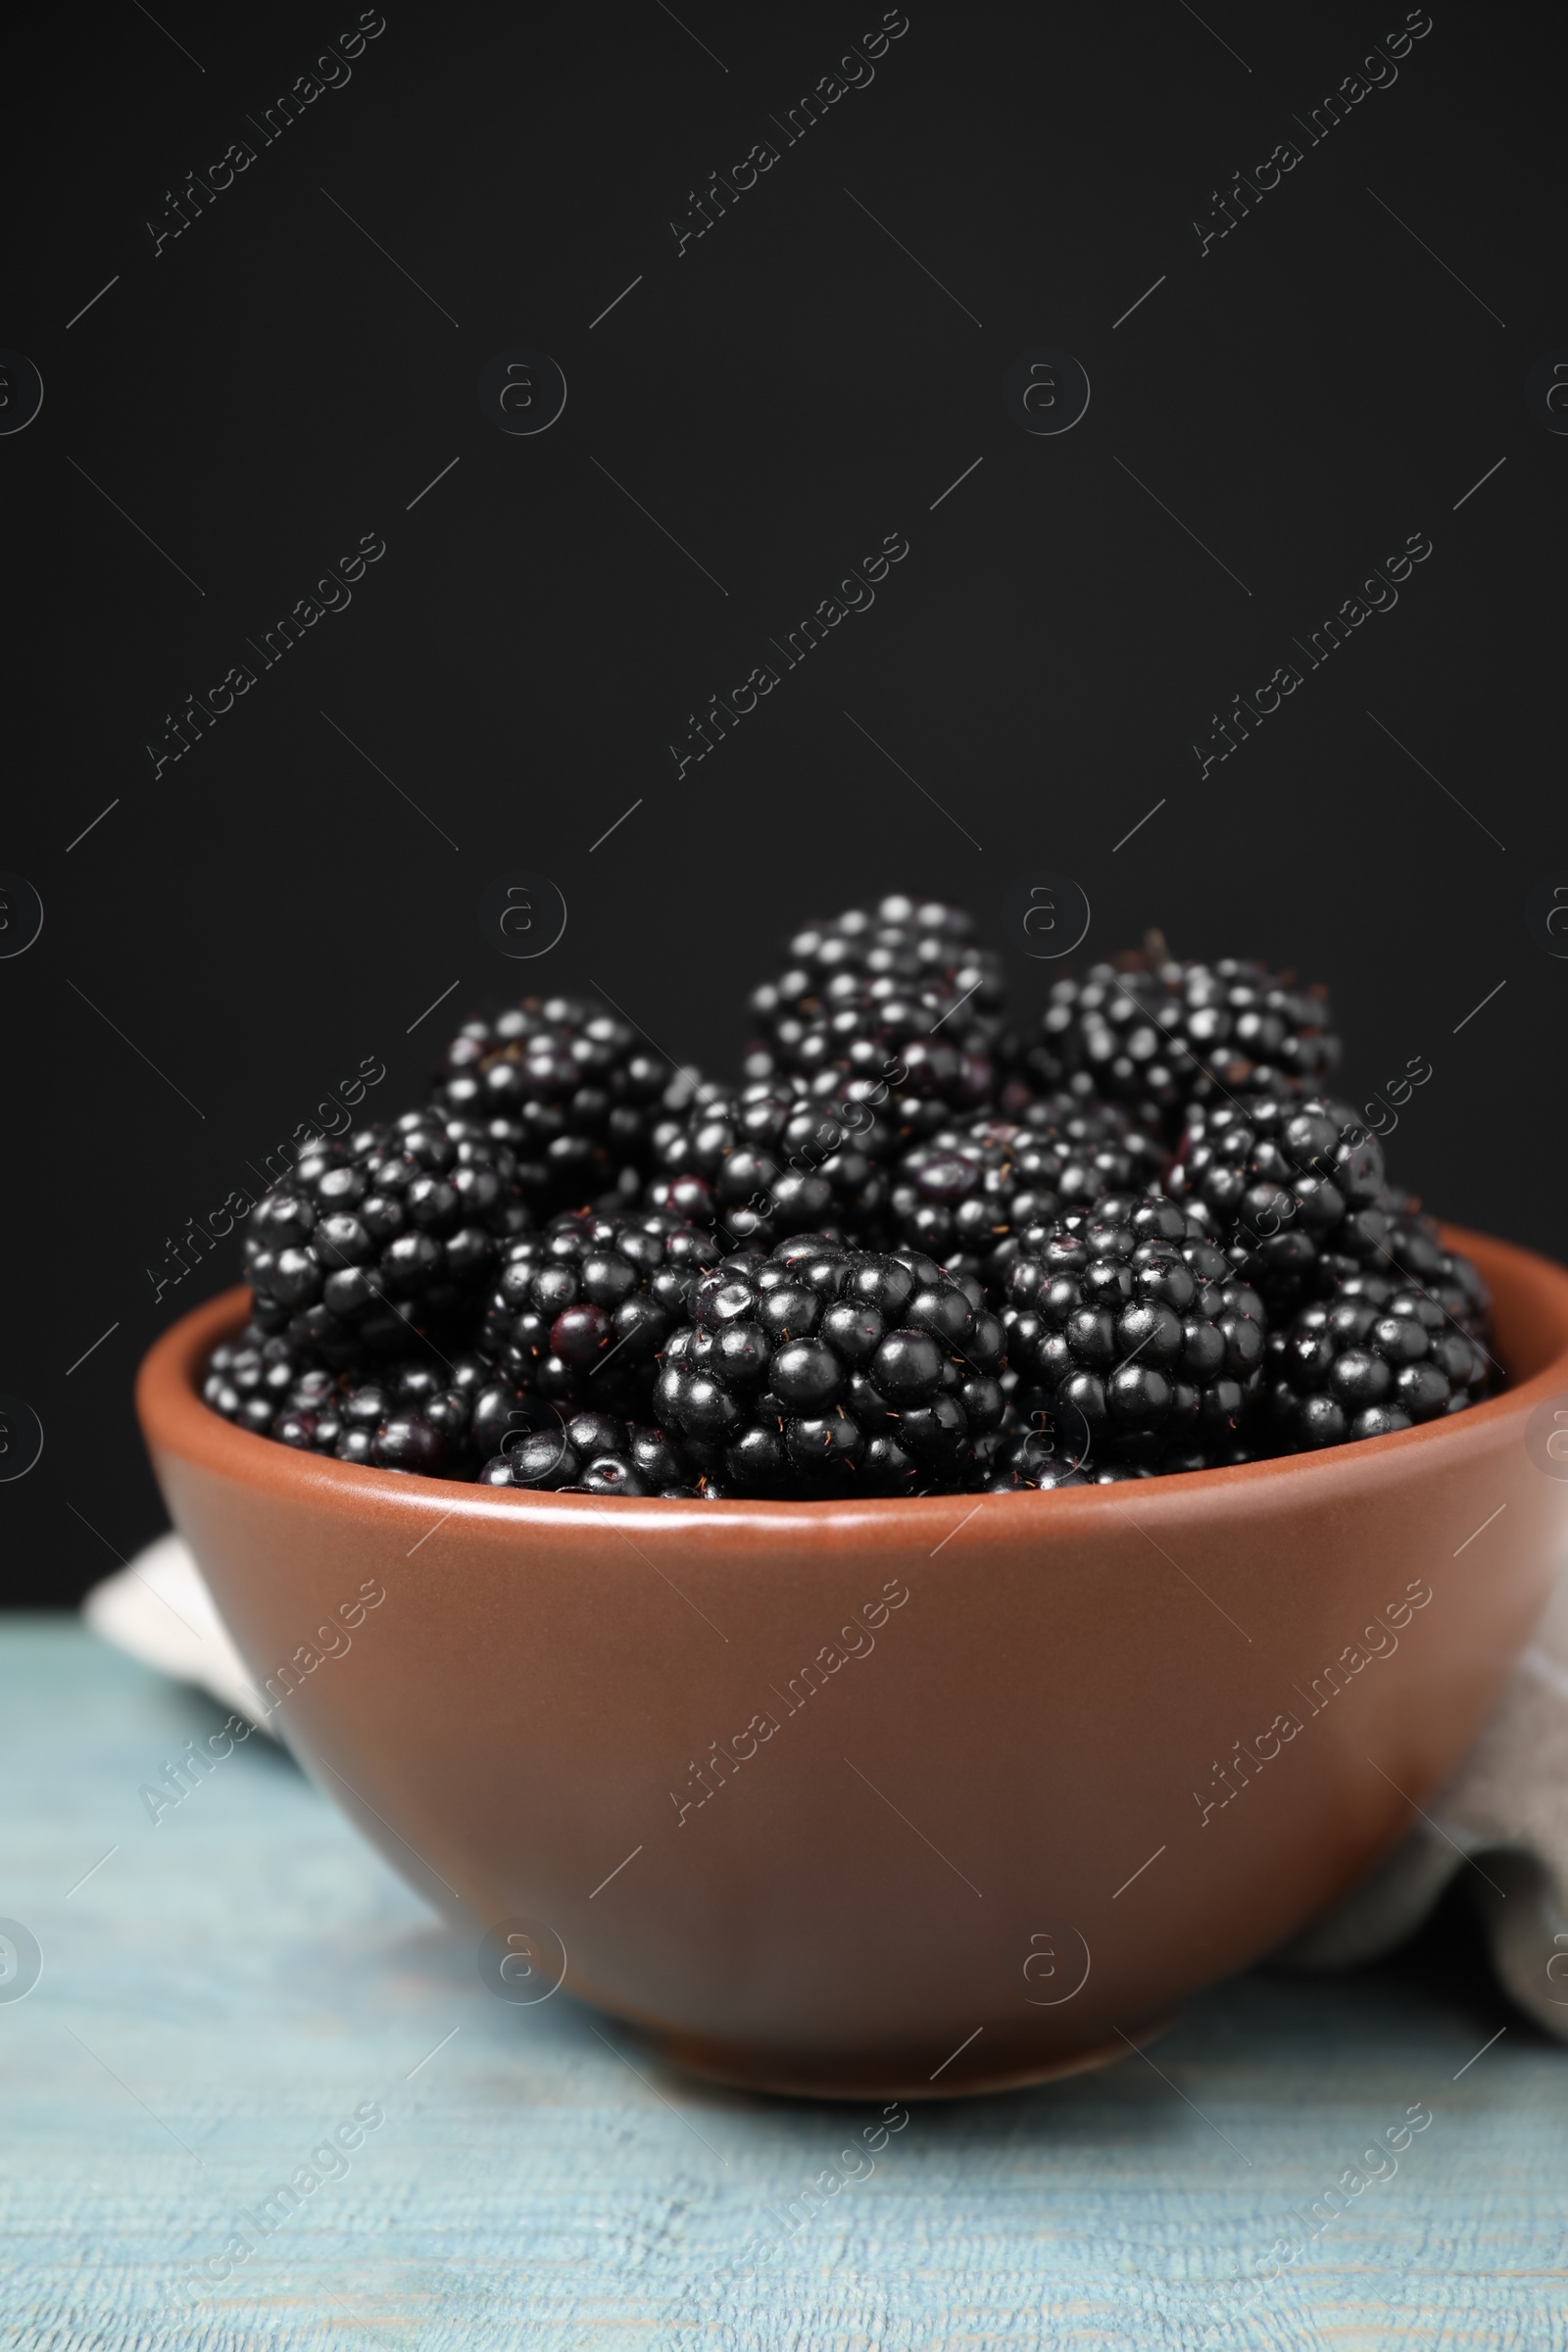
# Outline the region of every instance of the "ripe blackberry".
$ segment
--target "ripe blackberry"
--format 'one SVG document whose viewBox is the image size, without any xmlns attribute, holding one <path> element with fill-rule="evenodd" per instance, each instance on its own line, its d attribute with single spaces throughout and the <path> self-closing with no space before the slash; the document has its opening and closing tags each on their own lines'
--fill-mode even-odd
<svg viewBox="0 0 1568 2352">
<path fill-rule="evenodd" d="M 1385 1256 L 1377 1270 L 1403 1279 L 1436 1300 L 1451 1320 L 1486 1347 L 1491 1341 L 1491 1298 L 1482 1275 L 1469 1259 L 1445 1248 L 1437 1225 L 1413 1197 L 1391 1191 L 1384 1203 L 1389 1221 Z"/>
<path fill-rule="evenodd" d="M 390 1126 L 375 1124 L 340 1143 L 321 1141 L 305 1152 L 287 1178 L 274 1185 L 251 1212 L 245 1253 L 257 1323 L 270 1334 L 280 1333 L 339 1369 L 408 1348 L 412 1337 L 451 1333 L 481 1294 L 501 1241 L 532 1223 L 516 1189 L 514 1156 L 496 1140 L 456 1132 L 450 1120 L 434 1108 L 408 1113 Z"/>
<path fill-rule="evenodd" d="M 1096 1465 L 1171 1470 L 1205 1467 L 1233 1457 L 1260 1390 L 1266 1331 L 1263 1302 L 1191 1218 L 1166 1198 L 1108 1196 L 1093 1208 L 1025 1235 L 1006 1272 L 1005 1348 L 1020 1384 L 1032 1383 L 1063 1424 L 1086 1423 Z"/>
<path fill-rule="evenodd" d="M 1075 1462 L 1048 1439 L 1031 1432 L 1009 1438 L 998 1450 L 994 1469 L 981 1483 L 984 1492 L 1016 1493 L 1132 1482 L 1156 1475 L 1155 1469 L 1116 1462 L 1095 1466 L 1093 1461 Z M 1206 1458 L 1175 1459 L 1158 1464 L 1158 1472 L 1213 1466 Z M 1240 1448 L 1224 1456 L 1226 1460 L 1251 1458 Z"/>
<path fill-rule="evenodd" d="M 220 1344 L 210 1356 L 202 1392 L 204 1400 L 223 1417 L 254 1434 L 270 1436 L 274 1419 L 286 1406 L 290 1392 L 315 1361 L 311 1353 L 252 1320 L 233 1341 Z"/>
<path fill-rule="evenodd" d="M 1164 1152 L 1116 1106 L 1059 1094 L 1005 1120 L 986 1118 L 941 1132 L 906 1152 L 893 1173 L 890 1219 L 899 1240 L 935 1257 L 954 1275 L 978 1274 L 994 1294 L 1025 1229 L 1088 1207 L 1106 1194 L 1150 1191 L 1159 1182 Z"/>
<path fill-rule="evenodd" d="M 1237 1269 L 1262 1295 L 1274 1322 L 1355 1270 L 1385 1266 L 1389 1230 L 1383 1148 L 1346 1106 L 1321 1098 L 1254 1097 L 1192 1108 L 1180 1152 L 1166 1177 L 1166 1191 L 1200 1221 Z"/>
<path fill-rule="evenodd" d="M 524 1438 L 485 1463 L 479 1474 L 480 1484 L 537 1492 L 581 1492 L 593 1494 L 676 1497 L 696 1494 L 695 1473 L 677 1441 L 658 1428 L 624 1422 L 600 1411 L 565 1414 L 557 1427 Z"/>
<path fill-rule="evenodd" d="M 443 1362 L 411 1356 L 346 1372 L 304 1363 L 300 1351 L 282 1338 L 262 1338 L 252 1325 L 240 1338 L 214 1350 L 203 1392 L 207 1402 L 238 1425 L 292 1446 L 359 1464 L 459 1480 L 472 1480 L 481 1461 L 514 1435 L 534 1429 L 544 1415 L 481 1356 L 466 1352 Z"/>
<path fill-rule="evenodd" d="M 868 1111 L 835 1113 L 798 1080 L 777 1079 L 750 1083 L 731 1095 L 703 1087 L 689 1113 L 661 1123 L 654 1140 L 656 1173 L 647 1193 L 653 1205 L 702 1224 L 711 1224 L 732 1244 L 767 1246 L 795 1232 L 829 1230 L 868 1242 L 876 1238 L 889 1187 L 859 1139 L 872 1123 Z"/>
<path fill-rule="evenodd" d="M 755 1249 L 730 1253 L 694 1286 L 689 1318 L 666 1343 L 655 1391 L 657 1416 L 679 1436 L 702 1470 L 707 1491 L 808 1498 L 848 1494 L 889 1494 L 950 1490 L 975 1475 L 977 1442 L 1001 1425 L 1002 1321 L 983 1306 L 978 1285 L 961 1286 L 920 1252 L 874 1253 L 808 1234 L 781 1243 L 769 1256 Z"/>
<path fill-rule="evenodd" d="M 1360 1273 L 1346 1280 L 1332 1297 L 1305 1304 L 1287 1328 L 1272 1333 L 1268 1344 L 1269 1422 L 1281 1452 L 1302 1451 L 1389 1433 L 1464 1409 L 1486 1394 L 1491 1361 L 1479 1342 L 1455 1324 L 1434 1298 L 1408 1283 Z"/>
<path fill-rule="evenodd" d="M 485 1314 L 480 1344 L 486 1355 L 527 1391 L 563 1405 L 647 1420 L 658 1351 L 683 1316 L 694 1280 L 718 1261 L 720 1250 L 712 1237 L 666 1214 L 615 1215 L 585 1209 L 557 1216 L 542 1234 L 521 1237 L 506 1250 Z"/>
<path fill-rule="evenodd" d="M 802 931 L 790 942 L 791 968 L 754 992 L 748 1004 L 759 1032 L 744 1066 L 754 1081 L 798 1074 L 828 1102 L 864 1102 L 881 1112 L 871 1156 L 885 1157 L 892 1144 L 929 1133 L 989 1102 L 996 1089 L 993 1049 L 999 1030 L 1004 988 L 998 956 L 973 944 L 973 919 L 959 908 L 894 896 L 871 910 L 857 908 Z"/>
<path fill-rule="evenodd" d="M 1093 966 L 1084 980 L 1063 979 L 1054 986 L 1043 1015 L 1041 1040 L 1024 1060 L 1038 1088 L 1056 1086 L 1075 1073 L 1086 1074 L 1102 1096 L 1155 1106 L 1175 1141 L 1187 1103 L 1218 1101 L 1245 1093 L 1300 1096 L 1320 1090 L 1339 1064 L 1341 1049 L 1325 990 L 1302 987 L 1257 963 L 1229 957 L 1210 963 L 1172 960 L 1155 933 L 1145 953 Z"/>
<path fill-rule="evenodd" d="M 445 1051 L 435 1096 L 442 1107 L 514 1151 L 522 1194 L 539 1214 L 575 1206 L 615 1188 L 622 1169 L 647 1172 L 653 1131 L 670 1094 L 681 1100 L 684 1076 L 615 1012 L 591 998 L 530 998 L 492 1020 L 467 1021 Z"/>
<path fill-rule="evenodd" d="M 753 993 L 748 1004 L 761 1036 L 792 1054 L 804 1032 L 844 1004 L 858 1003 L 872 984 L 933 985 L 953 996 L 968 995 L 970 1017 L 989 1036 L 999 1027 L 1004 992 L 1000 957 L 973 943 L 974 919 L 962 908 L 895 895 L 883 899 L 874 909 L 853 908 L 832 920 L 808 924 L 789 941 L 790 968 Z"/>
<path fill-rule="evenodd" d="M 1083 1487 L 1093 1483 L 1091 1475 L 1075 1456 L 1070 1437 L 1047 1416 L 1042 1416 L 1042 1426 L 1013 1431 L 1004 1437 L 984 1488 L 990 1492 L 1051 1491 L 1058 1488 Z"/>
</svg>

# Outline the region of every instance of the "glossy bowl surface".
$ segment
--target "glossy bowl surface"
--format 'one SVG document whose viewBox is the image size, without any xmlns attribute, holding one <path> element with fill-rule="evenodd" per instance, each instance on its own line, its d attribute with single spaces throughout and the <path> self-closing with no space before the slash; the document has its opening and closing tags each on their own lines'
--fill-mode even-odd
<svg viewBox="0 0 1568 2352">
<path fill-rule="evenodd" d="M 148 1353 L 137 1396 L 162 1491 L 291 1747 L 395 1867 L 470 1934 L 491 1988 L 522 2001 L 564 1987 L 634 2024 L 679 2061 L 729 2082 L 820 2095 L 932 2097 L 1038 2080 L 1117 2055 L 1191 1992 L 1266 1953 L 1346 1890 L 1394 1843 L 1474 1740 L 1541 1611 L 1568 1530 L 1568 1482 L 1544 1447 L 1553 1399 L 1568 1413 L 1568 1272 L 1501 1243 L 1454 1231 L 1493 1287 L 1507 1393 L 1451 1420 L 1316 1455 L 1108 1488 L 1036 1494 L 786 1505 L 523 1495 L 337 1464 L 234 1429 L 199 1399 L 205 1357 L 245 1316 L 241 1290 L 187 1314 Z"/>
</svg>

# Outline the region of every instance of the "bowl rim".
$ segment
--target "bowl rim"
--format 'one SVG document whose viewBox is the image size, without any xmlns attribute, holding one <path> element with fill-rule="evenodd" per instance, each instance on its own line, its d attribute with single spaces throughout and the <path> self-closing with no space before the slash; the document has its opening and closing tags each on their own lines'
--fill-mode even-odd
<svg viewBox="0 0 1568 2352">
<path fill-rule="evenodd" d="M 1504 1269 L 1554 1298 L 1563 1346 L 1536 1374 L 1457 1415 L 1321 1450 L 1117 1484 L 1034 1492 L 793 1499 L 733 1497 L 686 1500 L 502 1489 L 336 1461 L 236 1427 L 204 1402 L 197 1382 L 209 1352 L 247 1320 L 250 1290 L 238 1285 L 187 1311 L 151 1344 L 136 1378 L 136 1409 L 150 1449 L 170 1453 L 241 1485 L 307 1494 L 353 1509 L 368 1503 L 426 1514 L 437 1495 L 468 1518 L 570 1520 L 636 1515 L 643 1529 L 710 1526 L 785 1528 L 828 1522 L 921 1525 L 947 1519 L 956 1503 L 990 1504 L 989 1519 L 1050 1509 L 1063 1521 L 1117 1509 L 1127 1519 L 1128 1486 L 1138 1498 L 1139 1517 L 1254 1494 L 1259 1503 L 1281 1500 L 1280 1483 L 1350 1479 L 1376 1486 L 1415 1449 L 1482 1444 L 1503 1423 L 1522 1425 L 1537 1405 L 1568 1387 L 1568 1268 L 1534 1251 L 1459 1226 L 1440 1225 L 1444 1245 L 1480 1260 L 1484 1276 Z"/>
</svg>

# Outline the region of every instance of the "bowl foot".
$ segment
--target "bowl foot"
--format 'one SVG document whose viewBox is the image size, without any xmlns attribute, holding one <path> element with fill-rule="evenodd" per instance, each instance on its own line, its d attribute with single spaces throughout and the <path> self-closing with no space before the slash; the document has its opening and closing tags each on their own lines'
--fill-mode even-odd
<svg viewBox="0 0 1568 2352">
<path fill-rule="evenodd" d="M 852 2102 L 952 2099 L 1032 2087 L 1103 2067 L 1129 2055 L 1130 2042 L 1141 2048 L 1167 2033 L 1178 2014 L 1171 2010 L 1144 2023 L 1127 2040 L 1118 2035 L 1051 2059 L 1017 2064 L 1004 2061 L 988 2070 L 978 2053 L 962 2073 L 940 2071 L 935 2080 L 891 2060 L 885 2063 L 842 2062 L 820 2057 L 793 2059 L 785 2053 L 710 2040 L 702 2036 L 636 2028 L 645 2046 L 671 2064 L 701 2078 L 735 2089 L 805 2099 Z"/>
</svg>

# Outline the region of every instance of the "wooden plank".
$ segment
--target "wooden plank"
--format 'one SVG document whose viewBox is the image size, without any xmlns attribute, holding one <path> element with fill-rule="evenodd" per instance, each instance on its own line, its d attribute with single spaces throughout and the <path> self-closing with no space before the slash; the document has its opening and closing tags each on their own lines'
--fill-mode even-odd
<svg viewBox="0 0 1568 2352">
<path fill-rule="evenodd" d="M 1568 2058 L 1478 1984 L 1448 1988 L 1397 1963 L 1340 1982 L 1250 1977 L 1206 1995 L 1150 2056 L 1040 2092 L 915 2109 L 880 2148 L 875 2111 L 777 2104 L 710 2090 L 662 2069 L 617 2026 L 558 1997 L 532 2009 L 504 2005 L 481 1988 L 472 1950 L 433 1922 L 282 1756 L 252 1740 L 155 1821 L 139 1790 L 222 1718 L 205 1702 L 104 1649 L 68 1620 L 12 1619 L 0 1639 L 5 1910 L 37 1936 L 44 1974 L 26 2000 L 0 2005 L 5 2129 L 0 2137 L 1 2316 L 23 2344 L 546 2345 L 964 2346 L 1335 2347 L 1563 2345 Z M 1414 2107 L 1432 2116 L 1374 2180 L 1362 2153 Z M 319 2184 L 262 2209 L 321 2148 Z M 1271 2245 L 1295 2240 L 1300 2252 L 1266 2277 Z M 1501 2023 L 1502 2040 L 1453 2078 Z"/>
</svg>

